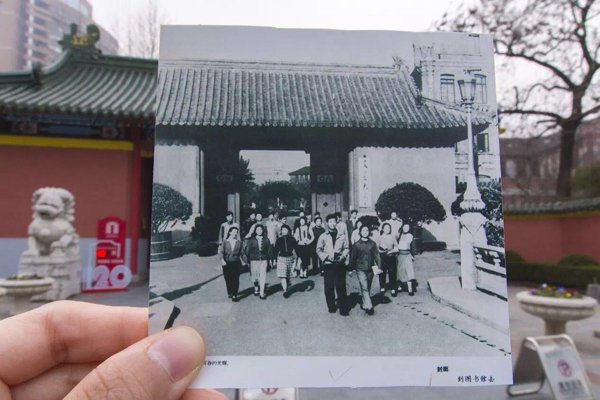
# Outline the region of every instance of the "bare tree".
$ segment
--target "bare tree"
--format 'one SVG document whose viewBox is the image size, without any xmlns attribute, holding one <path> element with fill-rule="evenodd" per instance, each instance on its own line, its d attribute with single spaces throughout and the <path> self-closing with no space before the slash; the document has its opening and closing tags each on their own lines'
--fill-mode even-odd
<svg viewBox="0 0 600 400">
<path fill-rule="evenodd" d="M 160 25 L 166 23 L 168 19 L 165 12 L 158 5 L 157 0 L 147 0 L 143 7 L 139 7 L 128 14 L 120 14 L 113 22 L 113 30 L 116 34 L 119 40 L 120 46 L 120 52 L 124 55 L 147 58 L 157 58 L 160 32 Z"/>
<path fill-rule="evenodd" d="M 493 33 L 496 53 L 500 58 L 500 65 L 513 69 L 512 84 L 499 83 L 501 87 L 500 110 L 501 114 L 519 117 L 522 129 L 532 129 L 527 135 L 539 135 L 551 132 L 559 132 L 561 137 L 560 158 L 557 185 L 557 195 L 570 197 L 575 136 L 580 124 L 600 112 L 600 58 L 600 0 L 478 0 L 445 14 L 438 24 L 438 30 L 452 30 Z"/>
</svg>

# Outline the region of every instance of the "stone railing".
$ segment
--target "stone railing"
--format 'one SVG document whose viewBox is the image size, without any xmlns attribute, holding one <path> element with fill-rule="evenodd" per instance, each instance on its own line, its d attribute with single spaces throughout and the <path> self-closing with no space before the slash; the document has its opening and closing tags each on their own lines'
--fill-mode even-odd
<svg viewBox="0 0 600 400">
<path fill-rule="evenodd" d="M 506 301 L 508 297 L 507 291 L 506 276 L 506 262 L 504 249 L 493 246 L 476 246 L 474 251 L 476 274 L 476 286 L 478 290 L 484 293 L 495 296 Z"/>
</svg>

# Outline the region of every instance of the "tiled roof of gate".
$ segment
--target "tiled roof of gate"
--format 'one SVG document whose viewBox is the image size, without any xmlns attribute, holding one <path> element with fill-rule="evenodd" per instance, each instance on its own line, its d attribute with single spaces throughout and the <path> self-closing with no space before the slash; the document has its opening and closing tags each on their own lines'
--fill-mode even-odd
<svg viewBox="0 0 600 400">
<path fill-rule="evenodd" d="M 40 71 L 35 70 L 23 72 L 0 74 L 0 112 L 23 112 L 64 114 L 109 117 L 136 118 L 153 119 L 155 109 L 157 60 L 141 59 L 80 51 L 73 49 L 66 51 L 60 61 L 53 65 Z"/>
<path fill-rule="evenodd" d="M 600 197 L 595 198 L 589 198 L 539 203 L 527 203 L 520 205 L 504 205 L 504 212 L 507 214 L 513 214 L 517 215 L 522 214 L 552 214 L 575 213 L 600 210 Z"/>
<path fill-rule="evenodd" d="M 157 125 L 320 127 L 345 127 L 423 129 L 442 128 L 466 126 L 465 112 L 430 102 L 418 104 L 418 91 L 408 71 L 403 68 L 384 67 L 219 61 L 175 61 L 166 63 L 161 61 L 159 69 Z M 485 124 L 489 120 L 480 114 L 474 116 L 474 124 Z"/>
</svg>

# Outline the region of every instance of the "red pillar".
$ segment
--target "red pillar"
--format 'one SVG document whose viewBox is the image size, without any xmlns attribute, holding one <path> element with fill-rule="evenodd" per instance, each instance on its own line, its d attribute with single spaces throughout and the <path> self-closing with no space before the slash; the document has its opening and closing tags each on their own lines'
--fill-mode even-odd
<svg viewBox="0 0 600 400">
<path fill-rule="evenodd" d="M 131 139 L 134 146 L 132 160 L 132 172 L 130 214 L 129 219 L 130 223 L 131 243 L 131 254 L 130 267 L 133 275 L 137 274 L 138 250 L 138 244 L 140 233 L 140 220 L 141 184 L 141 169 L 142 165 L 141 154 L 141 130 L 138 126 L 131 129 Z"/>
</svg>

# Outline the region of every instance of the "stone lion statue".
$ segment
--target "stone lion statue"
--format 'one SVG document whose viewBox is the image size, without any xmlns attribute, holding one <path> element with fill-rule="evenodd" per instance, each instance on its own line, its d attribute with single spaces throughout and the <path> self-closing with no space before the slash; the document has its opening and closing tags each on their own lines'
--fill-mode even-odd
<svg viewBox="0 0 600 400">
<path fill-rule="evenodd" d="M 33 194 L 33 220 L 28 228 L 28 248 L 24 254 L 28 255 L 39 256 L 78 255 L 79 251 L 78 244 L 79 238 L 73 225 L 75 197 L 68 191 L 62 188 L 46 187 L 36 190 Z"/>
</svg>

